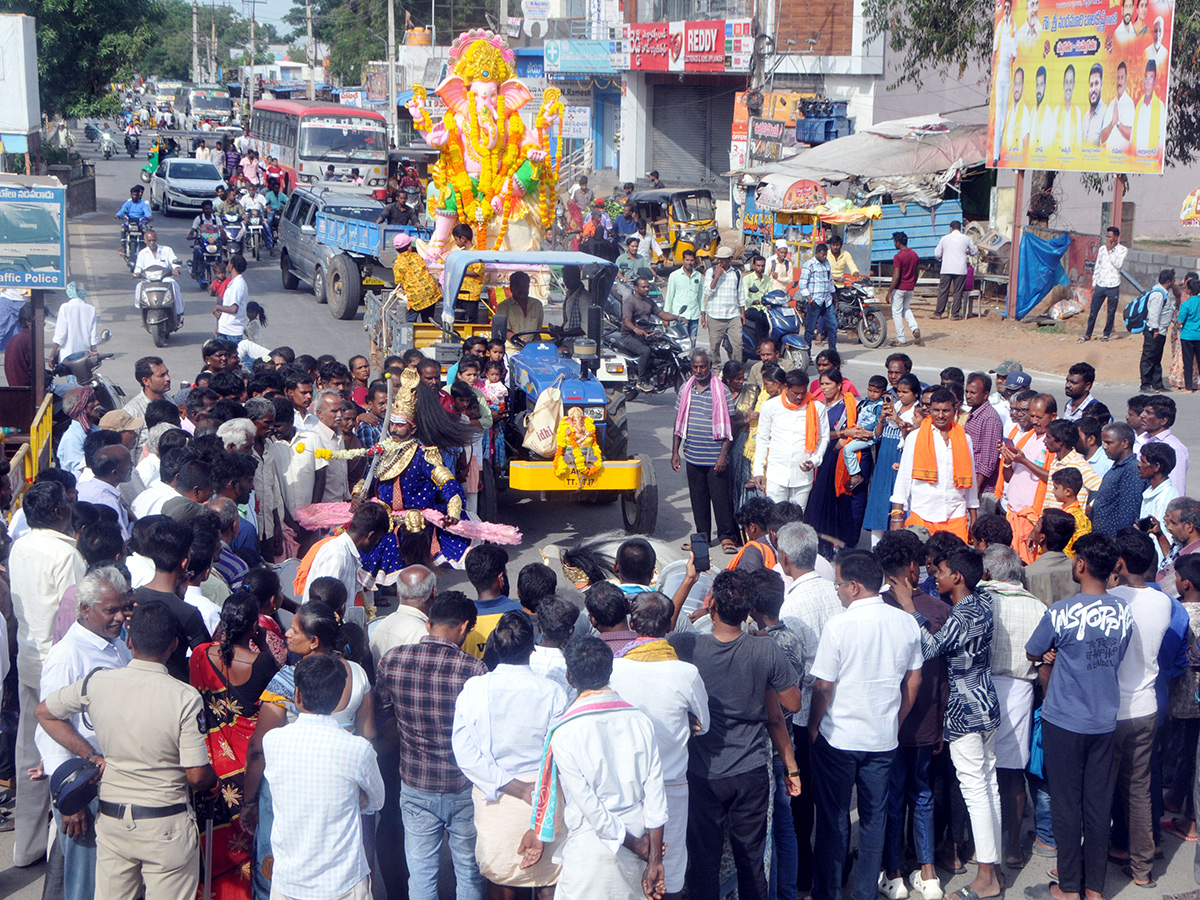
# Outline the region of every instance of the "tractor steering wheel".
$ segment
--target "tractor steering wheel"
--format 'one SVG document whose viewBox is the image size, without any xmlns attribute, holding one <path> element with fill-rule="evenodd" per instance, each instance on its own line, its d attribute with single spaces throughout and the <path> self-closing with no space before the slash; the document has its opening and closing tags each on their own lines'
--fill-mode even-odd
<svg viewBox="0 0 1200 900">
<path fill-rule="evenodd" d="M 560 337 L 546 327 L 539 329 L 515 333 L 509 338 L 510 342 L 519 349 L 523 348 L 529 341 L 530 338 L 535 337 L 539 339 L 543 336 L 548 337 L 552 343 L 556 343 Z"/>
</svg>

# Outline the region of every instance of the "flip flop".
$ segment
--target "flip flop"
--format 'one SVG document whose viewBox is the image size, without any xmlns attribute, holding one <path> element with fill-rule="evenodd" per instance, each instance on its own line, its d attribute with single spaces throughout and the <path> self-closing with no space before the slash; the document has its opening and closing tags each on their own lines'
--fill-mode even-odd
<svg viewBox="0 0 1200 900">
<path fill-rule="evenodd" d="M 1147 889 L 1156 887 L 1157 883 L 1153 876 L 1149 877 L 1147 881 L 1142 882 L 1137 880 L 1132 871 L 1131 866 L 1123 866 L 1121 872 L 1130 878 L 1132 883 L 1135 887 Z"/>
<path fill-rule="evenodd" d="M 735 555 L 738 551 L 737 545 L 730 539 L 726 539 L 721 542 L 722 550 L 728 555 Z"/>
<path fill-rule="evenodd" d="M 982 897 L 968 885 L 967 885 L 950 894 L 945 895 L 945 900 L 954 900 L 955 896 L 963 900 L 1001 900 L 1004 895 L 1004 888 L 1001 888 L 1000 893 L 986 898 Z"/>
<path fill-rule="evenodd" d="M 1176 825 L 1174 817 L 1165 817 L 1160 822 L 1160 827 L 1164 832 L 1169 833 L 1182 840 L 1188 842 L 1197 842 L 1197 836 L 1186 833 Z"/>
<path fill-rule="evenodd" d="M 1055 900 L 1050 888 L 1058 882 L 1055 881 L 1048 884 L 1039 884 L 1026 887 L 1024 890 L 1025 897 L 1029 900 Z"/>
</svg>

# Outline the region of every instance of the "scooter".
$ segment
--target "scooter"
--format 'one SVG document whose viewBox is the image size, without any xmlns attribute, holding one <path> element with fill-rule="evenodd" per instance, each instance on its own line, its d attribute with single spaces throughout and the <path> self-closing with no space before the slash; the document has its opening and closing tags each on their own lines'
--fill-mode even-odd
<svg viewBox="0 0 1200 900">
<path fill-rule="evenodd" d="M 144 222 L 136 219 L 126 219 L 122 234 L 123 246 L 123 253 L 127 266 L 133 271 L 138 253 L 145 246 L 144 239 Z"/>
<path fill-rule="evenodd" d="M 214 267 L 221 258 L 221 251 L 220 247 L 222 231 L 218 224 L 205 222 L 199 226 L 196 240 L 201 250 L 203 261 L 203 268 L 200 272 L 193 271 L 192 274 L 202 289 L 207 289 L 213 294 L 211 286 L 214 279 Z"/>
<path fill-rule="evenodd" d="M 256 207 L 248 210 L 248 221 L 246 227 L 246 237 L 250 252 L 256 262 L 260 259 L 264 238 L 263 234 L 264 224 L 261 210 Z"/>
<path fill-rule="evenodd" d="M 225 240 L 227 261 L 231 261 L 234 256 L 242 254 L 245 231 L 242 219 L 235 213 L 226 212 L 222 215 L 221 220 Z"/>
<path fill-rule="evenodd" d="M 782 291 L 770 291 L 762 300 L 763 310 L 748 309 L 743 330 L 743 360 L 758 360 L 758 347 L 762 341 L 769 338 L 773 340 L 781 357 L 788 357 L 797 371 L 807 371 L 810 361 L 810 349 L 804 338 L 804 323 L 792 300 Z"/>
<path fill-rule="evenodd" d="M 137 154 L 140 147 L 140 140 L 138 136 L 134 134 L 126 134 L 125 139 L 125 148 L 132 160 Z"/>
<path fill-rule="evenodd" d="M 103 133 L 100 140 L 100 148 L 105 160 L 110 160 L 116 151 L 115 141 L 110 131 L 107 128 Z"/>
<path fill-rule="evenodd" d="M 167 267 L 160 265 L 147 266 L 143 271 L 144 279 L 136 306 L 141 309 L 143 326 L 152 336 L 156 347 L 166 347 L 169 335 L 182 328 L 183 320 L 176 312 L 172 282 L 167 280 L 169 273 Z"/>
</svg>

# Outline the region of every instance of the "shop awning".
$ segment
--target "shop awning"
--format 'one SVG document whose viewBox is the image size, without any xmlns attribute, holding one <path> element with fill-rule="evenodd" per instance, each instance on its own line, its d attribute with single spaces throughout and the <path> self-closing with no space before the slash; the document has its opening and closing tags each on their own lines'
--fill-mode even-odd
<svg viewBox="0 0 1200 900">
<path fill-rule="evenodd" d="M 985 164 L 987 153 L 987 125 L 965 125 L 934 115 L 883 122 L 862 131 L 800 152 L 788 159 L 728 174 L 765 177 L 774 175 L 829 184 L 850 181 L 860 182 L 870 196 L 890 194 L 896 202 L 912 201 L 931 206 L 939 202 L 946 185 L 965 170 Z"/>
</svg>

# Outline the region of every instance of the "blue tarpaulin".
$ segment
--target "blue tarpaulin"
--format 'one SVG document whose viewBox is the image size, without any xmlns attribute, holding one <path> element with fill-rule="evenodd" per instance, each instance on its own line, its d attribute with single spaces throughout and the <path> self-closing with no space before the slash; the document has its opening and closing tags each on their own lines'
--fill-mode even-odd
<svg viewBox="0 0 1200 900">
<path fill-rule="evenodd" d="M 1060 260 L 1068 249 L 1072 240 L 1067 232 L 1052 232 L 1039 229 L 1024 228 L 1020 250 L 1016 304 L 1016 320 L 1021 320 L 1043 300 L 1054 286 L 1069 284 L 1069 279 Z"/>
</svg>

